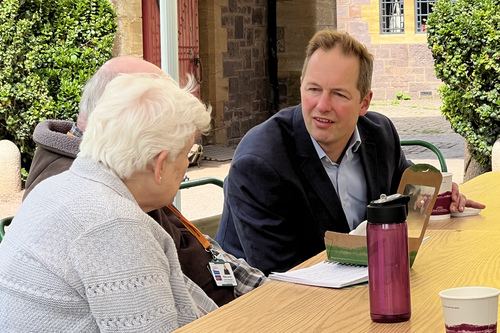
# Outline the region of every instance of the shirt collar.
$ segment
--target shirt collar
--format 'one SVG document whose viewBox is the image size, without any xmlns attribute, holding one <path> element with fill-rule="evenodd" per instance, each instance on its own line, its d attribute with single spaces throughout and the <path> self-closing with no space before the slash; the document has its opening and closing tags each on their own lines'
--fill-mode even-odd
<svg viewBox="0 0 500 333">
<path fill-rule="evenodd" d="M 73 123 L 72 127 L 69 132 L 70 133 L 74 136 L 78 138 L 81 138 L 83 136 L 83 132 L 77 127 L 77 122 Z"/>
<path fill-rule="evenodd" d="M 326 154 L 317 142 L 312 136 L 310 136 L 313 144 L 318 155 L 320 159 L 324 159 L 322 158 L 326 157 Z"/>
<path fill-rule="evenodd" d="M 350 140 L 349 145 L 350 145 L 349 150 L 350 148 L 353 152 L 357 152 L 361 143 L 362 143 L 358 128 L 357 124 L 354 131 L 354 132 Z"/>
<path fill-rule="evenodd" d="M 349 151 L 352 150 L 353 152 L 357 152 L 362 141 L 359 133 L 358 126 L 356 126 L 354 131 L 348 143 L 348 149 L 345 151 Z M 328 158 L 326 154 L 315 139 L 311 136 L 310 135 L 313 144 L 320 160 L 324 158 L 324 157 Z"/>
</svg>

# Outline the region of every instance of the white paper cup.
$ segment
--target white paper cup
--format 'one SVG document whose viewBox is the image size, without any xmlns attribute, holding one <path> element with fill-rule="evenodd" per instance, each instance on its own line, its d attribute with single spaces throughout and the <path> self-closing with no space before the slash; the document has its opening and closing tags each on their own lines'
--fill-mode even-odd
<svg viewBox="0 0 500 333">
<path fill-rule="evenodd" d="M 452 182 L 452 178 L 453 174 L 449 172 L 442 172 L 442 182 L 438 193 L 439 193 L 432 211 L 430 218 L 430 220 L 437 220 L 448 219 L 452 216 L 449 208 L 451 201 Z"/>
<path fill-rule="evenodd" d="M 479 332 L 484 333 L 490 333 L 497 332 L 498 297 L 500 293 L 499 289 L 487 287 L 461 287 L 441 291 L 439 294 L 441 298 L 446 329 L 446 333 L 475 333 Z"/>
</svg>

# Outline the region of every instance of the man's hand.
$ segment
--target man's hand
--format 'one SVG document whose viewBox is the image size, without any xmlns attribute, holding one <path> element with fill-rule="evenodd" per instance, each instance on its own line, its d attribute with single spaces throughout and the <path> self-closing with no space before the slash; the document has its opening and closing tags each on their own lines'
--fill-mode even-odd
<svg viewBox="0 0 500 333">
<path fill-rule="evenodd" d="M 463 194 L 459 193 L 459 185 L 454 182 L 453 181 L 452 188 L 452 193 L 451 198 L 452 200 L 450 206 L 450 212 L 453 213 L 457 211 L 462 212 L 464 211 L 465 207 L 469 207 L 479 209 L 483 209 L 486 207 L 485 205 L 466 198 Z"/>
</svg>

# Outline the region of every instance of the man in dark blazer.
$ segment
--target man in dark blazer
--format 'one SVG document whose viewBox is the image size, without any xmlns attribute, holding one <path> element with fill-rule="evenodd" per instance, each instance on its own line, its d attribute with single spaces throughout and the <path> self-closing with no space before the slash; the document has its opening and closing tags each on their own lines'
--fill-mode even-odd
<svg viewBox="0 0 500 333">
<path fill-rule="evenodd" d="M 224 185 L 225 201 L 221 222 L 216 239 L 225 251 L 244 259 L 267 274 L 273 271 L 285 271 L 324 250 L 324 235 L 327 230 L 347 233 L 365 219 L 367 205 L 382 194 L 395 194 L 404 171 L 410 164 L 401 149 L 398 133 L 390 120 L 383 115 L 367 111 L 372 98 L 371 85 L 373 59 L 364 46 L 348 35 L 334 31 L 320 31 L 310 40 L 301 79 L 301 105 L 283 110 L 245 135 L 238 147 Z M 458 193 L 458 186 L 454 186 L 454 206 L 463 209 L 466 198 Z"/>
</svg>

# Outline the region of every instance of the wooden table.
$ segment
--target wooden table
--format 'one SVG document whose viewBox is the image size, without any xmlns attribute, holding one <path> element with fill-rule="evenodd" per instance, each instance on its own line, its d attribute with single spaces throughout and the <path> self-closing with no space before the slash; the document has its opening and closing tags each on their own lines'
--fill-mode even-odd
<svg viewBox="0 0 500 333">
<path fill-rule="evenodd" d="M 486 209 L 482 210 L 480 215 L 463 218 L 453 218 L 445 220 L 429 221 L 428 230 L 500 230 L 500 172 L 490 172 L 479 176 L 461 185 L 459 190 L 469 198 L 486 205 Z"/>
<path fill-rule="evenodd" d="M 421 247 L 411 273 L 412 317 L 409 322 L 390 324 L 380 324 L 372 322 L 369 315 L 369 296 L 367 287 L 360 287 L 352 289 L 330 289 L 273 281 L 243 296 L 198 320 L 181 328 L 175 332 L 353 332 L 444 332 L 444 324 L 439 291 L 452 287 L 478 285 L 500 288 L 500 207 L 498 203 L 500 190 L 500 172 L 485 174 L 461 186 L 461 191 L 468 196 L 487 205 L 487 209 L 483 210 L 480 216 L 457 218 L 432 222 L 427 234 L 431 239 Z M 297 267 L 306 267 L 325 259 L 327 255 L 322 252 Z"/>
</svg>

